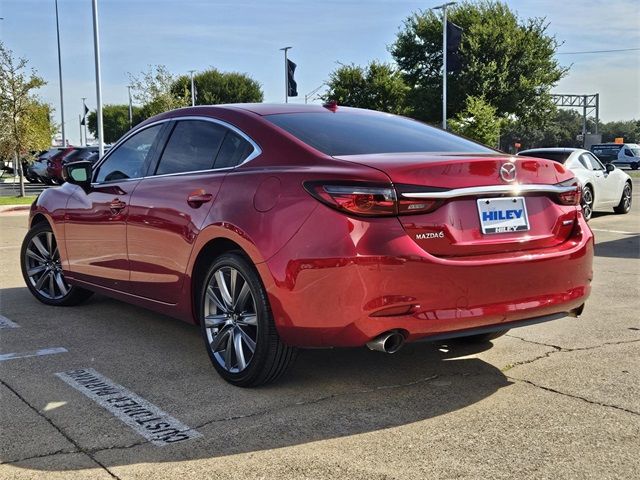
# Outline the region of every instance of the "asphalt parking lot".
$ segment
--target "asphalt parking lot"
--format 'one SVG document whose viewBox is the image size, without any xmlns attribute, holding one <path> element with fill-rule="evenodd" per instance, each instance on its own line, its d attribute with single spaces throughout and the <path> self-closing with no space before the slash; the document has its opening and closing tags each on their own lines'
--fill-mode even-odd
<svg viewBox="0 0 640 480">
<path fill-rule="evenodd" d="M 590 224 L 597 238 L 593 291 L 582 316 L 515 330 L 492 343 L 473 348 L 455 342 L 409 345 L 393 356 L 363 349 L 302 351 L 291 373 L 277 384 L 257 389 L 239 389 L 222 382 L 210 365 L 197 327 L 98 295 L 76 308 L 53 308 L 37 303 L 24 286 L 18 266 L 19 245 L 26 231 L 26 214 L 0 215 L 0 479 L 27 478 L 156 478 L 399 478 L 640 478 L 640 183 L 634 179 L 634 207 L 629 215 L 596 214 Z M 190 438 L 168 443 L 153 438 L 125 407 L 147 401 L 159 416 L 189 426 Z M 106 377 L 120 392 L 107 411 L 79 380 L 96 374 Z"/>
</svg>

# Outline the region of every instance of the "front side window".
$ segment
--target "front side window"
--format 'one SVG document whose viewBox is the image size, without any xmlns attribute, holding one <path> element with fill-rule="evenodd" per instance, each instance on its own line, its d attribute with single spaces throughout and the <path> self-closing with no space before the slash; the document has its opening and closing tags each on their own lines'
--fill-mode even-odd
<svg viewBox="0 0 640 480">
<path fill-rule="evenodd" d="M 213 122 L 194 120 L 184 120 L 177 123 L 164 150 L 156 171 L 156 175 L 207 170 L 212 169 L 226 133 L 226 128 Z"/>
<path fill-rule="evenodd" d="M 583 156 L 583 157 L 588 164 L 589 164 L 591 168 L 589 169 L 596 171 L 601 170 L 605 170 L 605 168 L 602 164 L 596 157 L 591 154 L 587 153 L 586 152 Z"/>
<path fill-rule="evenodd" d="M 133 135 L 113 150 L 102 165 L 100 165 L 95 182 L 106 182 L 144 177 L 146 167 L 146 163 L 153 144 L 163 126 L 160 124 L 145 129 Z"/>
</svg>

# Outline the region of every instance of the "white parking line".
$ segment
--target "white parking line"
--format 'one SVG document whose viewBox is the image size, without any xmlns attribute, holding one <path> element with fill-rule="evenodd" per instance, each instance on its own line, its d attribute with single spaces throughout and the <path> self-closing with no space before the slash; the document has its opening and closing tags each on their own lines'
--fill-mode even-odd
<svg viewBox="0 0 640 480">
<path fill-rule="evenodd" d="M 17 352 L 5 354 L 0 354 L 0 362 L 2 361 L 39 356 L 54 354 L 63 353 L 67 352 L 66 348 L 60 347 L 56 347 L 54 348 L 40 349 L 40 350 L 25 352 Z"/>
<path fill-rule="evenodd" d="M 182 423 L 146 400 L 90 368 L 85 368 L 56 373 L 59 378 L 98 404 L 153 444 L 159 446 L 163 446 L 203 436 L 201 434 Z"/>
<path fill-rule="evenodd" d="M 615 230 L 603 229 L 592 228 L 591 230 L 593 231 L 600 232 L 604 232 L 620 234 L 633 235 L 640 235 L 640 233 L 638 232 L 632 232 Z"/>
<path fill-rule="evenodd" d="M 6 317 L 2 315 L 0 315 L 0 329 L 9 328 L 17 328 L 20 326 L 19 325 L 10 320 Z"/>
</svg>

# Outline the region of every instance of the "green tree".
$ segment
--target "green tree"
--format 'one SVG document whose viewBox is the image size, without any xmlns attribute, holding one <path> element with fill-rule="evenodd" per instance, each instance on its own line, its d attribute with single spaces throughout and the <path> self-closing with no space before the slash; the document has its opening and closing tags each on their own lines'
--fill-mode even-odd
<svg viewBox="0 0 640 480">
<path fill-rule="evenodd" d="M 613 142 L 617 138 L 622 137 L 626 143 L 640 143 L 640 120 L 628 120 L 626 121 L 614 121 L 602 124 L 601 126 L 602 140 L 604 142 Z"/>
<path fill-rule="evenodd" d="M 342 65 L 331 73 L 327 82 L 328 91 L 321 97 L 325 100 L 335 100 L 340 105 L 370 109 L 399 114 L 407 114 L 408 110 L 405 104 L 406 96 L 409 90 L 402 77 L 391 65 L 373 61 L 365 67 L 354 65 Z"/>
<path fill-rule="evenodd" d="M 448 74 L 448 112 L 452 117 L 464 110 L 467 96 L 482 98 L 496 109 L 498 116 L 505 118 L 514 116 L 526 125 L 542 127 L 555 111 L 548 91 L 568 72 L 553 58 L 559 43 L 547 33 L 547 24 L 544 18 L 521 19 L 502 2 L 488 0 L 475 3 L 465 2 L 449 8 L 449 20 L 463 28 L 461 49 L 462 71 Z M 413 86 L 407 99 L 414 116 L 425 121 L 435 122 L 441 118 L 442 70 L 442 22 L 433 10 L 413 14 L 405 20 L 390 50 L 404 77 L 406 84 Z"/>
<path fill-rule="evenodd" d="M 500 136 L 500 131 L 502 120 L 496 116 L 496 108 L 489 104 L 482 98 L 470 96 L 466 100 L 466 104 L 465 109 L 457 114 L 456 118 L 449 122 L 451 130 L 479 142 L 492 147 L 497 147 Z"/>
<path fill-rule="evenodd" d="M 145 118 L 167 111 L 186 106 L 190 104 L 190 95 L 187 89 L 180 91 L 176 91 L 173 87 L 177 78 L 167 70 L 166 66 L 161 65 L 149 66 L 146 71 L 136 75 L 129 74 L 130 82 L 132 86 L 132 95 L 136 102 L 142 105 L 141 110 L 142 117 Z"/>
<path fill-rule="evenodd" d="M 47 83 L 36 74 L 35 70 L 27 71 L 27 60 L 23 58 L 14 58 L 11 50 L 5 48 L 4 44 L 0 41 L 0 131 L 0 151 L 6 153 L 11 152 L 20 178 L 20 196 L 25 196 L 24 179 L 20 159 L 27 158 L 30 151 L 43 149 L 50 145 L 52 129 L 48 119 L 49 107 L 39 102 L 32 91 L 38 89 Z"/>
<path fill-rule="evenodd" d="M 221 72 L 214 68 L 193 75 L 196 93 L 196 105 L 208 105 L 232 103 L 254 103 L 263 101 L 263 94 L 260 83 L 245 74 L 234 72 Z M 184 75 L 177 78 L 172 86 L 172 92 L 178 96 L 187 91 L 190 105 L 191 87 L 191 80 L 189 76 Z"/>
<path fill-rule="evenodd" d="M 113 143 L 129 131 L 129 109 L 128 105 L 113 104 L 115 105 L 105 105 L 103 108 L 103 125 L 104 139 L 105 143 Z M 97 136 L 97 116 L 95 111 L 91 111 L 88 116 L 88 128 L 92 135 Z M 135 126 L 143 120 L 143 113 L 141 108 L 134 106 L 132 109 L 133 125 Z"/>
</svg>

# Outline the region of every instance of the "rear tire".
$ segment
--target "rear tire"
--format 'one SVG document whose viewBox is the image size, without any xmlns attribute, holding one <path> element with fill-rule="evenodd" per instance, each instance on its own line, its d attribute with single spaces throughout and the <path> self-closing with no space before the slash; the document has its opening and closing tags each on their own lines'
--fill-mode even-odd
<svg viewBox="0 0 640 480">
<path fill-rule="evenodd" d="M 26 235 L 22 245 L 20 258 L 23 277 L 28 288 L 35 298 L 45 304 L 55 306 L 71 306 L 79 304 L 89 298 L 94 292 L 75 286 L 69 285 L 64 278 L 60 262 L 60 256 L 55 237 L 49 224 L 45 222 L 33 226 Z"/>
<path fill-rule="evenodd" d="M 267 295 L 260 278 L 253 266 L 245 257 L 238 253 L 226 253 L 217 258 L 208 270 L 200 289 L 199 317 L 202 334 L 209 357 L 218 374 L 227 382 L 240 387 L 252 387 L 272 382 L 282 376 L 293 362 L 297 352 L 296 348 L 285 345 L 281 340 L 276 329 Z"/>
<path fill-rule="evenodd" d="M 632 201 L 632 186 L 630 182 L 626 182 L 621 196 L 620 203 L 614 208 L 614 212 L 618 214 L 626 214 L 630 212 Z"/>
<path fill-rule="evenodd" d="M 581 203 L 584 219 L 588 222 L 591 218 L 593 213 L 594 198 L 593 194 L 593 190 L 591 186 L 588 185 L 583 188 Z"/>
<path fill-rule="evenodd" d="M 46 177 L 40 177 L 42 181 L 45 185 L 51 186 L 55 184 L 53 182 L 50 178 Z"/>
<path fill-rule="evenodd" d="M 509 332 L 509 328 L 505 330 L 502 330 L 481 334 L 463 337 L 460 338 L 460 340 L 466 343 L 485 343 L 496 339 L 503 336 Z"/>
<path fill-rule="evenodd" d="M 639 168 L 639 164 L 638 162 L 634 162 L 630 164 L 631 169 L 633 170 L 637 170 Z"/>
</svg>

